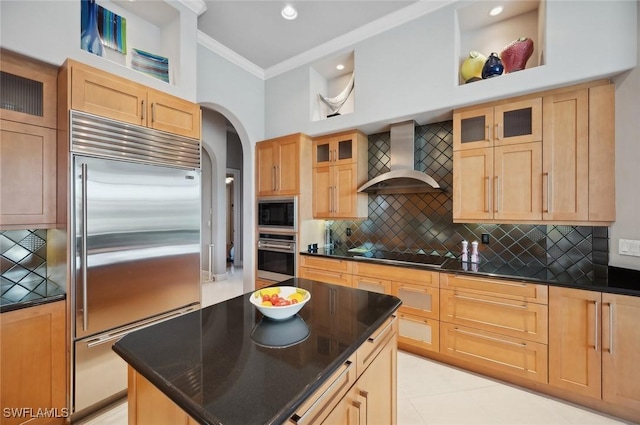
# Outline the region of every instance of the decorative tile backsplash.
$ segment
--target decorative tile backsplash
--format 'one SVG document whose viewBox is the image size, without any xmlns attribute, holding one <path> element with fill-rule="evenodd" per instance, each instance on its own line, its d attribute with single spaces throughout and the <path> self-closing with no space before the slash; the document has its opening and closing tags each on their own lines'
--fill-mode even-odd
<svg viewBox="0 0 640 425">
<path fill-rule="evenodd" d="M 445 189 L 446 193 L 406 194 L 384 195 L 369 194 L 368 219 L 353 221 L 334 221 L 331 228 L 335 242 L 344 244 L 350 248 L 372 243 L 376 248 L 399 252 L 419 252 L 454 257 L 458 257 L 462 240 L 480 241 L 483 233 L 489 234 L 490 243 L 479 245 L 480 254 L 483 261 L 498 259 L 515 264 L 545 266 L 555 275 L 567 275 L 577 280 L 583 277 L 606 277 L 608 261 L 608 227 L 535 225 L 457 224 L 452 221 L 452 189 L 453 173 L 452 120 L 415 127 L 415 169 L 427 172 Z M 369 179 L 389 170 L 390 132 L 369 135 Z M 347 228 L 351 234 L 347 237 Z"/>
<path fill-rule="evenodd" d="M 40 229 L 38 230 L 9 230 L 0 232 L 0 300 L 2 304 L 7 304 L 45 297 L 50 290 L 47 280 L 47 249 L 46 242 L 47 234 L 46 230 Z"/>
</svg>

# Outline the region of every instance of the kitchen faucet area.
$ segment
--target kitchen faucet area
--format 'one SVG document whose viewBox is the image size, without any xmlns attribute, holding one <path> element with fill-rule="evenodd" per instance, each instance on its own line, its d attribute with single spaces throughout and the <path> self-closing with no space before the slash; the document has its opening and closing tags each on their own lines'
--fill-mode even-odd
<svg viewBox="0 0 640 425">
<path fill-rule="evenodd" d="M 0 1 L 0 425 L 163 425 L 188 424 L 427 425 L 459 423 L 506 424 L 640 424 L 640 326 L 640 228 L 637 223 L 640 135 L 640 2 L 633 0 L 306 1 L 130 0 Z"/>
</svg>

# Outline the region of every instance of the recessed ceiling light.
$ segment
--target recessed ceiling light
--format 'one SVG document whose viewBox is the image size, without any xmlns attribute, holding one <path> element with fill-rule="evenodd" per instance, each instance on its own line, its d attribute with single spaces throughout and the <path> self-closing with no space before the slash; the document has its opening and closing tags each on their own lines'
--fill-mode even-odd
<svg viewBox="0 0 640 425">
<path fill-rule="evenodd" d="M 491 11 L 489 13 L 490 16 L 496 16 L 503 12 L 503 8 L 502 6 L 498 6 L 491 9 Z"/>
<path fill-rule="evenodd" d="M 296 10 L 293 6 L 289 5 L 287 5 L 282 9 L 281 14 L 284 18 L 288 20 L 292 20 L 296 19 L 297 15 L 298 15 Z"/>
<path fill-rule="evenodd" d="M 336 67 L 337 70 L 342 70 L 346 67 L 342 64 L 338 64 Z"/>
</svg>

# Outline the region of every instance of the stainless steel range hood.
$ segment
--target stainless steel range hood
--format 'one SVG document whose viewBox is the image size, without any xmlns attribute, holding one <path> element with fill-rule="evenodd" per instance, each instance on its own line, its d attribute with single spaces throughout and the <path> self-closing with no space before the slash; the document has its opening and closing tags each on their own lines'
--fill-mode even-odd
<svg viewBox="0 0 640 425">
<path fill-rule="evenodd" d="M 415 121 L 409 121 L 392 124 L 390 131 L 390 171 L 380 175 L 368 181 L 359 188 L 358 192 L 385 194 L 410 193 L 443 192 L 439 184 L 429 175 L 414 169 L 414 135 Z"/>
</svg>

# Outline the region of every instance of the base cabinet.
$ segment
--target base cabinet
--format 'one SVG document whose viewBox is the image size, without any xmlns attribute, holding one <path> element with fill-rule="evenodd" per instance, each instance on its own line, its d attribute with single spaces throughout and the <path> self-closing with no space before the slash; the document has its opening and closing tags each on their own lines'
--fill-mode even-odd
<svg viewBox="0 0 640 425">
<path fill-rule="evenodd" d="M 0 401 L 2 413 L 0 417 L 0 425 L 13 425 L 29 423 L 30 425 L 63 424 L 69 413 L 66 406 L 66 365 L 65 302 L 61 301 L 2 313 L 0 339 Z M 39 411 L 43 416 L 35 418 Z"/>
<path fill-rule="evenodd" d="M 612 404 L 640 412 L 640 382 L 628 371 L 635 370 L 640 359 L 640 330 L 637 325 L 637 319 L 640 314 L 640 298 L 636 297 L 567 288 L 551 287 L 550 292 L 550 368 L 549 372 L 550 384 L 577 393 L 603 400 Z"/>
</svg>

